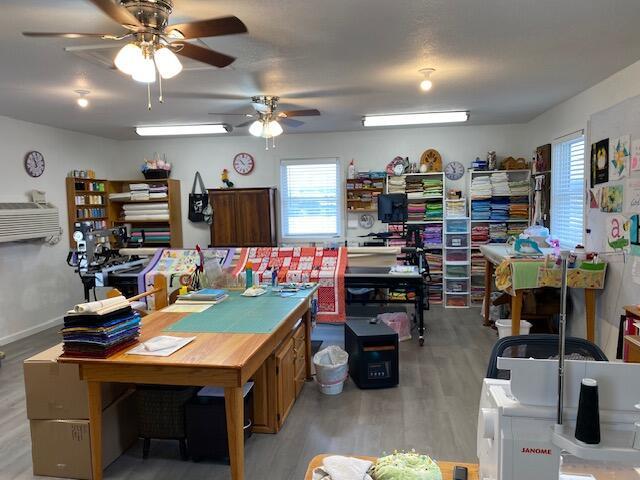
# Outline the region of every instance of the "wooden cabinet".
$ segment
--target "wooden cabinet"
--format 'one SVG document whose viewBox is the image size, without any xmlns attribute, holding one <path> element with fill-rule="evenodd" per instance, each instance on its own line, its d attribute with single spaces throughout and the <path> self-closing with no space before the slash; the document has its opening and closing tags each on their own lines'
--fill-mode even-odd
<svg viewBox="0 0 640 480">
<path fill-rule="evenodd" d="M 301 321 L 260 368 L 253 377 L 255 383 L 254 390 L 253 416 L 254 422 L 253 431 L 259 433 L 276 433 L 284 423 L 303 387 L 306 380 L 306 339 L 304 323 Z"/>
<path fill-rule="evenodd" d="M 239 247 L 250 246 L 275 246 L 277 242 L 275 206 L 275 188 L 249 188 L 245 189 L 215 189 L 209 190 L 209 197 L 213 212 L 213 222 L 211 226 L 211 245 L 221 247 L 235 246 Z"/>
</svg>

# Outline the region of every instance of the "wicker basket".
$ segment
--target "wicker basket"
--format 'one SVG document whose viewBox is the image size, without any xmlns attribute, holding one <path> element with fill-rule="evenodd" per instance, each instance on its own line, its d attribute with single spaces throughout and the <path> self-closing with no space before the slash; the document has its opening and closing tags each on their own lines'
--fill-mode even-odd
<svg viewBox="0 0 640 480">
<path fill-rule="evenodd" d="M 158 169 L 151 169 L 143 171 L 144 178 L 148 180 L 159 179 L 168 179 L 170 176 L 171 171 L 170 170 Z"/>
</svg>

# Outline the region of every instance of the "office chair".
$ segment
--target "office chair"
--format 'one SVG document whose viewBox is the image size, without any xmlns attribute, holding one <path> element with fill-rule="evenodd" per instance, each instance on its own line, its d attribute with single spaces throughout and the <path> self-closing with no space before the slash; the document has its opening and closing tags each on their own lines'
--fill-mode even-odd
<svg viewBox="0 0 640 480">
<path fill-rule="evenodd" d="M 533 334 L 529 335 L 509 336 L 498 340 L 492 350 L 487 371 L 486 378 L 499 379 L 509 379 L 510 372 L 506 370 L 498 370 L 497 363 L 497 357 L 546 359 L 557 358 L 559 337 L 551 334 Z M 607 357 L 598 346 L 584 339 L 575 337 L 566 337 L 565 359 L 581 360 L 608 361 Z"/>
</svg>

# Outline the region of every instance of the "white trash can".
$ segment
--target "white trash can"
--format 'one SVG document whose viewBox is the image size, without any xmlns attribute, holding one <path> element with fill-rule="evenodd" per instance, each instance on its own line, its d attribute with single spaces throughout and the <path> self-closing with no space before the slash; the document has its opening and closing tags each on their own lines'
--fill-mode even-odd
<svg viewBox="0 0 640 480">
<path fill-rule="evenodd" d="M 511 335 L 512 325 L 512 319 L 502 319 L 495 322 L 495 324 L 498 330 L 499 338 L 503 338 Z M 532 324 L 525 320 L 520 320 L 520 335 L 528 335 L 532 326 Z"/>
<path fill-rule="evenodd" d="M 344 383 L 348 375 L 348 353 L 338 346 L 330 346 L 314 354 L 313 360 L 316 372 L 316 379 L 322 393 L 328 395 L 336 395 L 342 392 Z"/>
</svg>

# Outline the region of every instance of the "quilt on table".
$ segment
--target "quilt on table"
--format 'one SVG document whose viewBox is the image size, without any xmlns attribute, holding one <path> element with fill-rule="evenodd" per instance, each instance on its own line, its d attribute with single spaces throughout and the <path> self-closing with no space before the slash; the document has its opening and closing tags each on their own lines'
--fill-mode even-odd
<svg viewBox="0 0 640 480">
<path fill-rule="evenodd" d="M 330 249 L 311 247 L 254 247 L 242 249 L 240 258 L 233 273 L 237 275 L 245 269 L 247 262 L 252 262 L 254 273 L 262 281 L 264 272 L 274 267 L 278 268 L 278 282 L 311 282 L 318 283 L 318 321 L 326 323 L 340 323 L 345 321 L 345 291 L 344 276 L 347 265 L 347 248 Z M 263 280 L 270 281 L 270 277 Z"/>
</svg>

